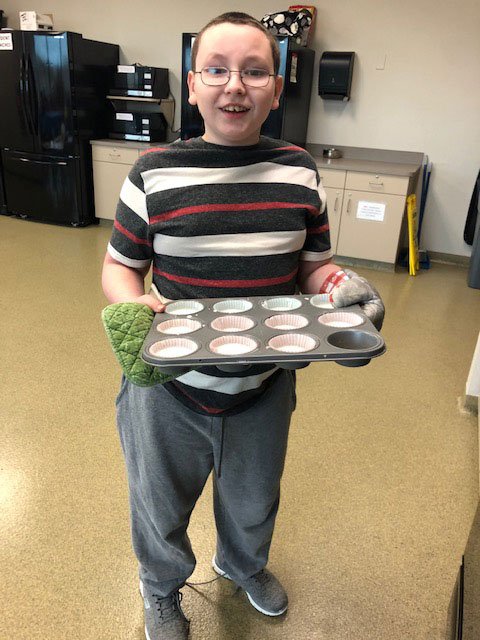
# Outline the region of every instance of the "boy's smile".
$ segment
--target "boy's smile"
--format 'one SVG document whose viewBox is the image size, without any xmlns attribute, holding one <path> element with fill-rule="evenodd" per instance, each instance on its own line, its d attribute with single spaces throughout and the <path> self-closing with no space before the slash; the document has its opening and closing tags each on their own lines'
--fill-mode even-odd
<svg viewBox="0 0 480 640">
<path fill-rule="evenodd" d="M 252 26 L 223 23 L 209 28 L 202 35 L 196 61 L 196 68 L 188 73 L 189 99 L 190 104 L 197 105 L 205 123 L 205 133 L 203 137 L 205 141 L 226 146 L 243 146 L 256 144 L 259 140 L 260 130 L 271 109 L 278 108 L 282 85 L 282 77 L 269 77 L 267 85 L 263 87 L 245 86 L 239 73 L 247 68 L 262 69 L 273 75 L 273 62 L 270 44 L 267 37 L 258 29 Z M 230 78 L 226 84 L 213 86 L 204 84 L 199 72 L 206 67 L 224 67 L 230 70 Z"/>
</svg>

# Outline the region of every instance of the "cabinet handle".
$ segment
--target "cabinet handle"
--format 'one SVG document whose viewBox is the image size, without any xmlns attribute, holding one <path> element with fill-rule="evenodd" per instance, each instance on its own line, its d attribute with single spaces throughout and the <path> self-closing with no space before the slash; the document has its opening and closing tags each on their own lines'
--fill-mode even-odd
<svg viewBox="0 0 480 640">
<path fill-rule="evenodd" d="M 109 156 L 113 158 L 114 157 L 120 158 L 121 156 L 120 154 L 110 153 L 109 152 Z"/>
<path fill-rule="evenodd" d="M 337 211 L 338 197 L 338 196 L 337 194 L 335 201 L 334 207 L 334 211 Z"/>
<path fill-rule="evenodd" d="M 349 200 L 348 200 L 346 212 L 348 213 L 350 212 L 351 202 L 351 196 L 349 196 Z"/>
<path fill-rule="evenodd" d="M 380 182 L 374 182 L 370 181 L 369 183 L 370 185 L 379 186 L 384 186 L 384 183 L 383 182 L 379 183 Z"/>
</svg>

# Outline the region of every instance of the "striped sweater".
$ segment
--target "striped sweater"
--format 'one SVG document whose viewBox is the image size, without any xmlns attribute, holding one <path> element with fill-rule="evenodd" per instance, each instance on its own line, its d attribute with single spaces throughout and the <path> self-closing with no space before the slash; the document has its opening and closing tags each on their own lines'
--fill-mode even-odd
<svg viewBox="0 0 480 640">
<path fill-rule="evenodd" d="M 304 150 L 283 141 L 262 137 L 257 145 L 246 147 L 226 147 L 205 142 L 202 138 L 176 142 L 161 148 L 150 150 L 141 156 L 130 172 L 122 187 L 111 239 L 107 250 L 114 259 L 130 267 L 141 268 L 152 264 L 154 285 L 161 296 L 169 300 L 209 297 L 232 297 L 296 293 L 299 260 L 316 261 L 331 258 L 325 194 L 312 157 Z M 211 366 L 187 373 L 165 385 L 169 392 L 194 411 L 213 415 L 237 413 L 249 407 L 272 383 L 278 370 L 270 365 L 258 364 L 241 373 L 229 374 Z"/>
</svg>

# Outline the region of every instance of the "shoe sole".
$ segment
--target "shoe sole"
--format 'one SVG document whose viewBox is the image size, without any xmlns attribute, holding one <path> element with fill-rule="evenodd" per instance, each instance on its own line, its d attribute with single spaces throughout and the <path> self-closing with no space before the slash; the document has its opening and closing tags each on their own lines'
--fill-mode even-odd
<svg viewBox="0 0 480 640">
<path fill-rule="evenodd" d="M 142 581 L 140 579 L 139 584 L 139 588 L 142 598 L 144 598 L 144 586 Z M 146 624 L 144 628 L 146 639 L 147 640 L 151 640 L 150 635 L 149 637 L 148 631 L 146 626 Z"/>
<path fill-rule="evenodd" d="M 262 614 L 272 617 L 276 617 L 281 615 L 285 613 L 288 607 L 288 605 L 281 610 L 276 612 L 268 611 L 259 606 L 253 599 L 249 593 L 244 589 L 240 586 L 245 593 L 251 605 Z M 216 573 L 225 578 L 233 582 L 232 578 L 225 572 L 216 564 L 216 559 L 217 558 L 213 557 L 212 562 L 212 566 Z"/>
</svg>

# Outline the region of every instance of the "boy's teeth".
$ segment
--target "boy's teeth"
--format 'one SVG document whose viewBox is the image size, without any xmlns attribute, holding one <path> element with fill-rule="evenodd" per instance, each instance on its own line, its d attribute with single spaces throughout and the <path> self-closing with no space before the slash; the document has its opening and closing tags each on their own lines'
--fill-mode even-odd
<svg viewBox="0 0 480 640">
<path fill-rule="evenodd" d="M 247 109 L 243 107 L 239 106 L 235 106 L 231 105 L 233 106 L 228 106 L 223 109 L 226 111 L 235 112 L 239 112 L 246 111 Z"/>
</svg>

